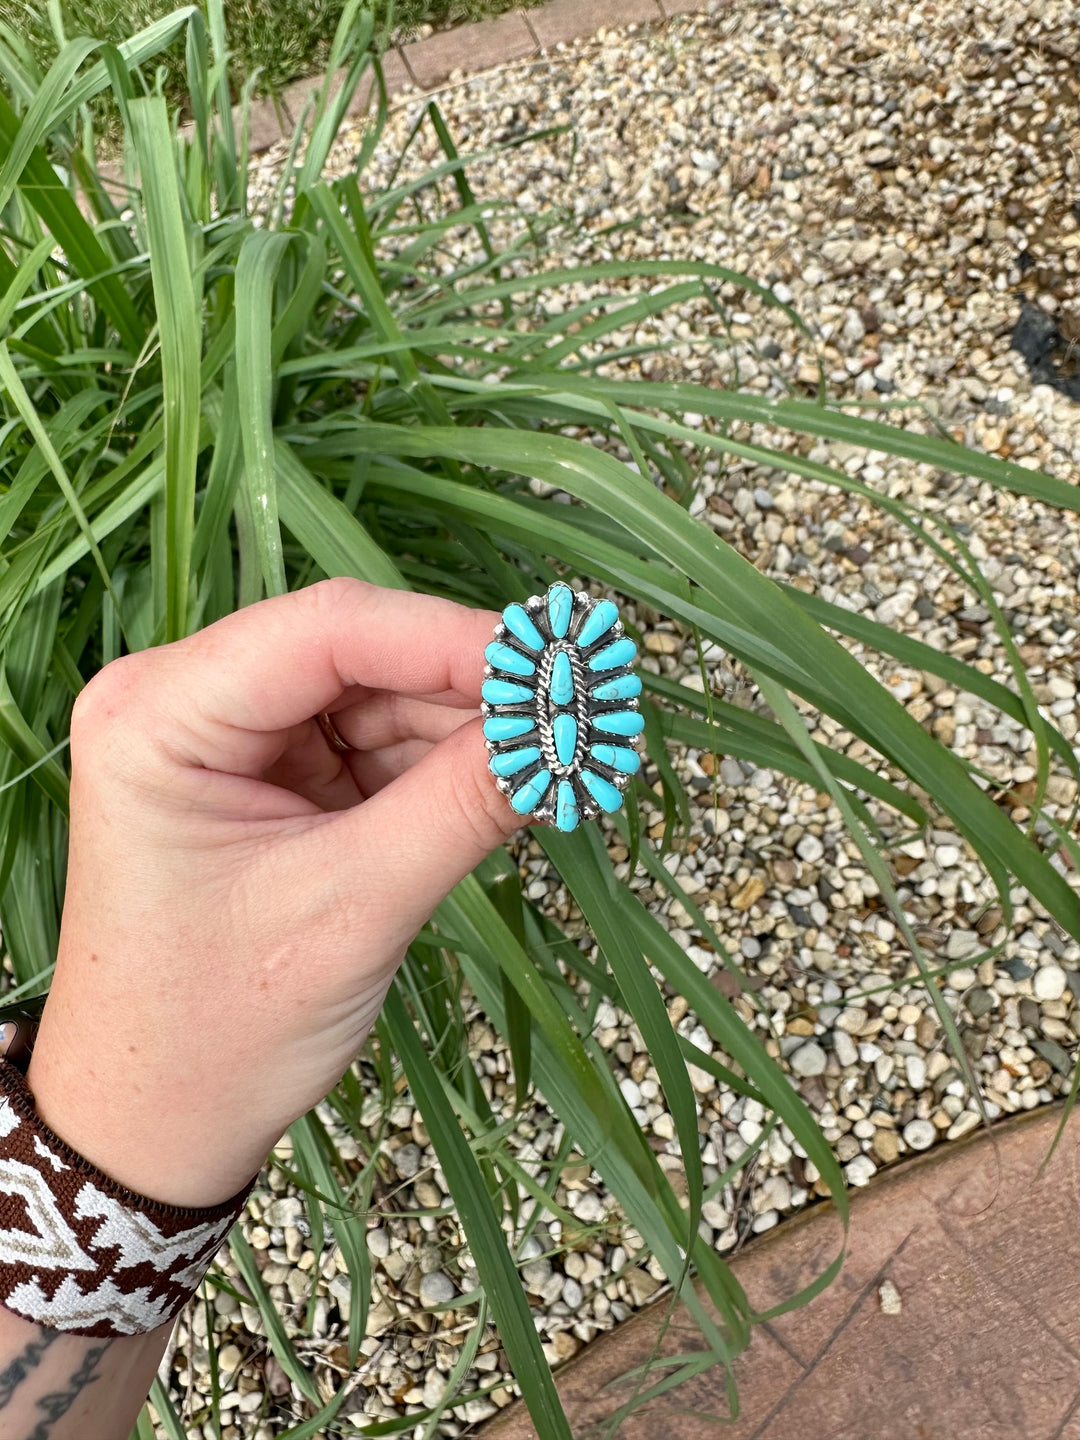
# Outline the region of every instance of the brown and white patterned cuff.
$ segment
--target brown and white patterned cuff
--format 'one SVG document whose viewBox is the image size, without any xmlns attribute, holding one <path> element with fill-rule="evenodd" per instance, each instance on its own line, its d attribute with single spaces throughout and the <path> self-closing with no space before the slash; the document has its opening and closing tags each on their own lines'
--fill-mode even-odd
<svg viewBox="0 0 1080 1440">
<path fill-rule="evenodd" d="M 215 1254 L 242 1211 L 250 1188 L 211 1210 L 168 1206 L 138 1195 L 115 1183 L 60 1139 L 39 1119 L 25 1078 L 12 1064 L 0 1059 L 0 1305 L 53 1330 L 98 1337 L 110 1337 L 150 1332 L 175 1317 L 200 1283 Z"/>
</svg>

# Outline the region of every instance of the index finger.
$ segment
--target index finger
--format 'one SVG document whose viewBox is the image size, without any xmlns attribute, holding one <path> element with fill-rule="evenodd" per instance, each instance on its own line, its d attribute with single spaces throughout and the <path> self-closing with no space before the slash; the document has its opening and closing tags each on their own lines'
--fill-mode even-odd
<svg viewBox="0 0 1080 1440">
<path fill-rule="evenodd" d="M 486 646 L 498 617 L 494 612 L 473 610 L 442 598 L 384 588 L 353 579 L 337 578 L 254 604 L 159 652 L 158 682 L 177 693 L 189 721 L 194 707 L 200 730 L 221 727 L 264 733 L 282 731 L 330 707 L 352 686 L 441 699 L 450 705 L 479 706 Z"/>
</svg>

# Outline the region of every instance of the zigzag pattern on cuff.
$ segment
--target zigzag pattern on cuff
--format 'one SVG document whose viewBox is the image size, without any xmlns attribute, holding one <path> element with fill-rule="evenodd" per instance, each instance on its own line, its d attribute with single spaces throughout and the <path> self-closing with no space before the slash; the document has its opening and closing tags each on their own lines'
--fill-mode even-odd
<svg viewBox="0 0 1080 1440">
<path fill-rule="evenodd" d="M 52 1330 L 97 1337 L 110 1337 L 146 1333 L 172 1320 L 197 1288 L 220 1245 L 242 1211 L 251 1187 L 212 1209 L 173 1207 L 143 1197 L 117 1184 L 73 1150 L 38 1118 L 26 1079 L 12 1064 L 0 1059 L 0 1305 Z"/>
</svg>

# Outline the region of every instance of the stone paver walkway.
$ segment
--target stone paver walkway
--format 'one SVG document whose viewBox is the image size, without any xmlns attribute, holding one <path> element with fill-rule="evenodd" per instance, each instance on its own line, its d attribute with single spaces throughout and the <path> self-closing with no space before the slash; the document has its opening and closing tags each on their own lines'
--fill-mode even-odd
<svg viewBox="0 0 1080 1440">
<path fill-rule="evenodd" d="M 847 1260 L 839 1279 L 807 1307 L 755 1328 L 751 1344 L 734 1366 L 742 1410 L 736 1422 L 726 1420 L 724 1372 L 714 1367 L 628 1418 L 616 1434 L 623 1440 L 981 1440 L 1078 1440 L 1080 1433 L 1080 1184 L 1078 1180 L 1080 1117 L 1075 1111 L 1045 1174 L 1037 1175 L 1059 1121 L 1061 1108 L 1054 1106 L 896 1167 L 853 1198 Z M 559 1389 L 576 1437 L 610 1434 L 601 1424 L 630 1394 L 617 1378 L 650 1357 L 666 1306 L 660 1303 L 598 1340 L 559 1374 Z M 733 1267 L 752 1304 L 764 1312 L 813 1279 L 836 1255 L 840 1229 L 834 1215 L 818 1208 L 770 1233 L 736 1258 Z M 532 1440 L 536 1433 L 520 1404 L 484 1428 L 484 1440 Z M 693 1323 L 680 1311 L 662 1345 L 664 1354 L 697 1348 Z"/>
</svg>

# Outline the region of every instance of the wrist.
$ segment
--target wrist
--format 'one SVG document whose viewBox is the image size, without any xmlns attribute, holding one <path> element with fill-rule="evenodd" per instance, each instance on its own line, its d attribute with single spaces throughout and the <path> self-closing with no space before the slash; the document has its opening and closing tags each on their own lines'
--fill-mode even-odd
<svg viewBox="0 0 1080 1440">
<path fill-rule="evenodd" d="M 49 998 L 26 1074 L 38 1117 L 70 1147 L 122 1187 L 161 1204 L 202 1209 L 222 1204 L 248 1185 L 278 1136 L 267 1139 L 237 1132 L 236 1115 L 226 1115 L 214 1104 L 213 1076 L 163 1074 L 148 1048 L 130 1046 L 109 1050 L 106 1036 L 94 1036 L 87 1045 L 87 1027 L 64 1023 L 57 999 Z"/>
</svg>

